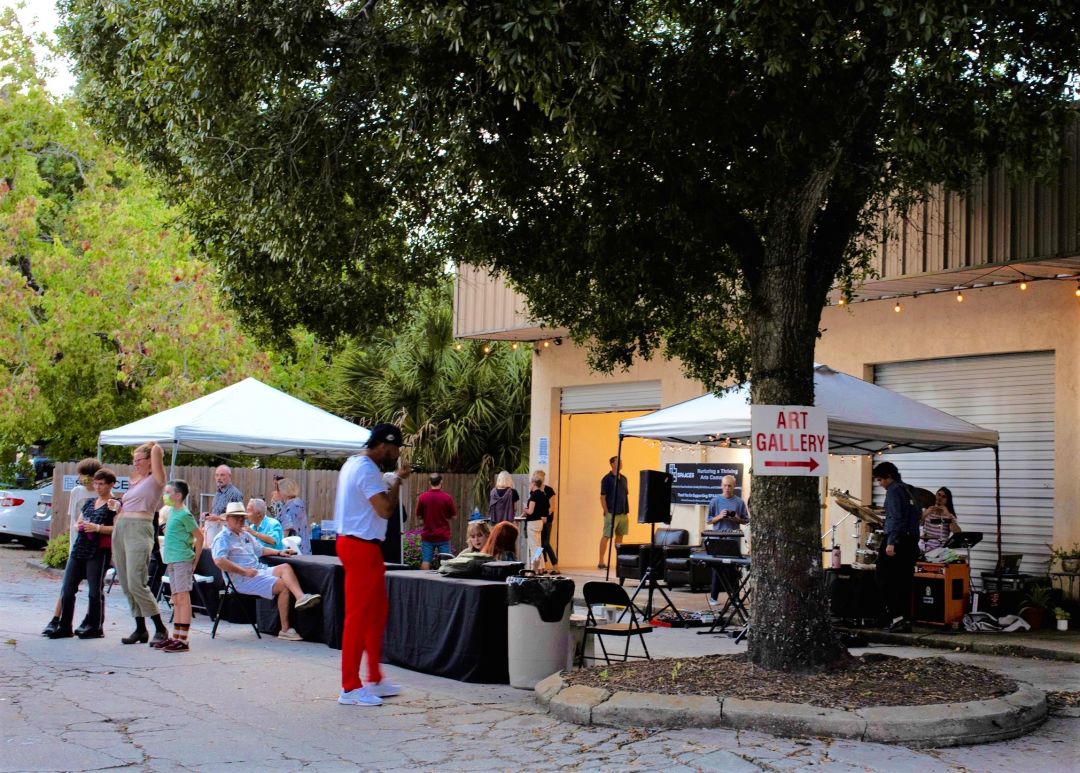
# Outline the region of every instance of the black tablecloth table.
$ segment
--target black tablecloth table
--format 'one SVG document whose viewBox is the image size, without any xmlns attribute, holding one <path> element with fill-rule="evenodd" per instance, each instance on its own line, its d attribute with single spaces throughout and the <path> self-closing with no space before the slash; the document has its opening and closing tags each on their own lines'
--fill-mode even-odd
<svg viewBox="0 0 1080 773">
<path fill-rule="evenodd" d="M 315 555 L 297 555 L 287 557 L 269 556 L 262 559 L 269 567 L 284 563 L 293 567 L 303 592 L 319 594 L 322 598 L 319 606 L 300 611 L 292 610 L 290 616 L 292 626 L 305 641 L 322 642 L 335 649 L 340 649 L 344 618 L 344 570 L 337 556 Z M 281 630 L 276 601 L 259 598 L 257 605 L 259 630 L 270 635 L 275 635 Z"/>
<path fill-rule="evenodd" d="M 317 555 L 336 556 L 336 540 L 328 540 L 319 539 L 310 541 L 312 555 Z"/>
<path fill-rule="evenodd" d="M 714 624 L 707 630 L 698 633 L 713 633 L 719 628 L 721 632 L 734 625 L 744 627 L 748 624 L 750 616 L 747 606 L 749 601 L 750 587 L 749 583 L 751 562 L 748 557 L 714 556 L 703 553 L 691 553 L 690 562 L 708 566 L 719 579 L 720 585 L 726 596 L 725 604 L 717 615 Z M 737 571 L 724 571 L 724 569 L 734 569 Z"/>
<path fill-rule="evenodd" d="M 448 578 L 431 571 L 409 572 L 388 572 L 386 578 L 390 607 L 383 652 L 383 661 L 413 670 L 468 682 L 508 684 L 506 583 L 481 580 Z"/>
</svg>

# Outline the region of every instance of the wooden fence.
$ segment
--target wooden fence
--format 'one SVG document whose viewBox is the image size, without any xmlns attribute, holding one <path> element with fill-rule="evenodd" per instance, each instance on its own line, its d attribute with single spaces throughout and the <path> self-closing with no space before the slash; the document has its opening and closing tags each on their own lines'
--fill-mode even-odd
<svg viewBox="0 0 1080 773">
<path fill-rule="evenodd" d="M 232 482 L 247 498 L 257 497 L 269 500 L 273 487 L 273 474 L 279 473 L 300 483 L 311 524 L 332 519 L 338 476 L 337 470 L 307 470 L 268 468 L 232 468 Z M 456 550 L 464 546 L 468 517 L 476 505 L 486 514 L 486 502 L 474 503 L 473 487 L 475 476 L 466 474 L 444 474 L 442 488 L 453 497 L 460 515 L 452 524 L 452 544 Z M 216 489 L 213 467 L 176 467 L 173 477 L 185 480 L 190 488 L 189 506 L 195 513 L 208 508 L 208 500 L 200 507 L 203 497 L 212 497 Z M 76 476 L 74 462 L 56 464 L 53 475 L 53 512 L 58 515 L 52 526 L 52 535 L 68 532 L 67 512 L 70 488 L 64 490 L 64 476 Z M 418 473 L 409 477 L 402 487 L 401 494 L 408 517 L 405 530 L 419 526 L 415 514 L 415 505 L 418 495 L 429 488 L 428 473 Z M 513 475 L 516 488 L 524 501 L 527 497 L 528 475 Z M 108 465 L 121 478 L 132 475 L 135 468 L 130 465 Z"/>
<path fill-rule="evenodd" d="M 441 488 L 453 498 L 458 510 L 458 517 L 451 522 L 451 544 L 456 552 L 465 546 L 468 521 L 474 507 L 479 507 L 482 513 L 486 515 L 487 507 L 487 497 L 485 493 L 483 502 L 474 502 L 473 488 L 475 476 L 467 474 L 458 474 L 444 473 Z M 415 506 L 418 495 L 429 489 L 429 473 L 417 473 L 409 477 L 402 486 L 401 500 L 405 505 L 408 518 L 402 530 L 407 531 L 420 526 L 415 514 Z M 529 476 L 525 474 L 513 474 L 515 487 L 522 499 L 519 509 L 527 498 Z"/>
</svg>

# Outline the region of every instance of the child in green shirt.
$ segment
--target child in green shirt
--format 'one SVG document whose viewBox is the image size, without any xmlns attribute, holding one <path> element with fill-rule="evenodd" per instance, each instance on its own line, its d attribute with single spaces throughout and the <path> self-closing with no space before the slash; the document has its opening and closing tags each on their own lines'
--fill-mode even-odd
<svg viewBox="0 0 1080 773">
<path fill-rule="evenodd" d="M 161 642 L 155 642 L 152 646 L 169 653 L 185 652 L 189 650 L 188 637 L 192 615 L 190 595 L 193 585 L 194 570 L 203 549 L 204 537 L 194 517 L 185 505 L 189 491 L 187 483 L 182 480 L 173 480 L 167 484 L 164 490 L 165 506 L 162 510 L 162 518 L 167 520 L 161 553 L 163 562 L 167 565 L 171 596 L 174 612 L 174 631 L 173 636 Z"/>
</svg>

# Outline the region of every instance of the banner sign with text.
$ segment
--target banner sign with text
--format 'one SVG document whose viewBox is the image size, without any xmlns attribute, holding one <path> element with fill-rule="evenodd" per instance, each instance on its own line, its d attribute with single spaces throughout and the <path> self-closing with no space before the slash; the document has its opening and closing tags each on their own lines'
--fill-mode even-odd
<svg viewBox="0 0 1080 773">
<path fill-rule="evenodd" d="M 730 475 L 735 477 L 735 494 L 741 496 L 744 464 L 737 463 L 669 463 L 666 470 L 673 476 L 671 503 L 676 504 L 707 506 L 712 498 L 721 493 L 721 482 L 723 477 Z"/>
</svg>

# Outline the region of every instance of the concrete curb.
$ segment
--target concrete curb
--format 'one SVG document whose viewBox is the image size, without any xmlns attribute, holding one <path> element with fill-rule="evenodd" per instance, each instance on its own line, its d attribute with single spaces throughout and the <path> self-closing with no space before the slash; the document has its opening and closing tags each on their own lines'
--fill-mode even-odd
<svg viewBox="0 0 1080 773">
<path fill-rule="evenodd" d="M 986 655 L 1033 658 L 1071 662 L 1080 662 L 1080 653 L 1029 644 L 1009 644 L 991 641 L 993 634 L 987 634 L 987 641 L 970 642 L 941 634 L 896 634 L 885 632 L 869 632 L 863 629 L 848 629 L 851 633 L 860 635 L 869 642 L 940 649 L 969 652 Z"/>
<path fill-rule="evenodd" d="M 535 688 L 538 700 L 560 719 L 578 724 L 619 727 L 694 728 L 715 727 L 761 731 L 780 736 L 823 736 L 903 745 L 915 748 L 932 748 L 989 743 L 1021 736 L 1040 726 L 1048 715 L 1045 693 L 1025 684 L 1014 693 L 995 699 L 958 703 L 915 706 L 872 707 L 849 711 L 798 704 L 690 695 L 618 692 L 579 685 L 568 686 L 559 672 L 541 681 Z"/>
<path fill-rule="evenodd" d="M 32 568 L 58 577 L 63 577 L 65 569 L 50 567 L 45 564 L 39 559 L 26 559 L 26 564 Z"/>
</svg>

